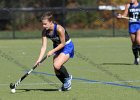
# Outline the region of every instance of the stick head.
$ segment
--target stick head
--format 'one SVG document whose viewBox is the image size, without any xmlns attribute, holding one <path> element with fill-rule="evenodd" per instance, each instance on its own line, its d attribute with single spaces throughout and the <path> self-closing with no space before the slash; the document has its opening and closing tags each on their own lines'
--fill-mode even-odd
<svg viewBox="0 0 140 100">
<path fill-rule="evenodd" d="M 11 83 L 10 82 L 10 87 L 11 89 L 15 89 L 15 84 Z"/>
</svg>

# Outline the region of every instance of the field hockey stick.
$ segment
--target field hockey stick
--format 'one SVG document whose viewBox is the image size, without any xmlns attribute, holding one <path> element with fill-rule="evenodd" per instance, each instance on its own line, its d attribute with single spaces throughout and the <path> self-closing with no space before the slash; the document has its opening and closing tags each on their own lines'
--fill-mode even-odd
<svg viewBox="0 0 140 100">
<path fill-rule="evenodd" d="M 120 17 L 125 19 L 132 20 L 136 20 L 136 19 L 128 17 L 122 16 Z"/>
<path fill-rule="evenodd" d="M 45 56 L 40 62 L 32 67 L 32 69 L 31 69 L 18 80 L 15 84 L 11 83 L 10 86 L 11 89 L 15 89 L 21 82 L 22 81 L 34 70 L 38 65 L 39 67 L 39 63 L 41 63 L 47 58 L 49 57 L 47 56 Z"/>
<path fill-rule="evenodd" d="M 128 17 L 124 16 L 121 16 L 121 18 L 129 20 L 136 21 L 136 20 L 137 19 Z M 116 16 L 116 18 L 119 14 L 120 13 L 114 12 L 114 16 Z"/>
</svg>

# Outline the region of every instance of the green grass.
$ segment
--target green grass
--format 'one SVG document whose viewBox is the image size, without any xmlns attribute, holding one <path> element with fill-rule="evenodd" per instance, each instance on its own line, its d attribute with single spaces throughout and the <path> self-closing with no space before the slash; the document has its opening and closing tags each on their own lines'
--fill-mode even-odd
<svg viewBox="0 0 140 100">
<path fill-rule="evenodd" d="M 104 37 L 102 36 L 107 37 L 109 37 L 118 36 L 116 37 L 121 36 L 128 36 L 128 31 L 124 29 L 118 29 L 120 30 L 116 29 L 114 30 L 114 34 L 112 29 L 67 29 L 68 32 L 70 36 L 75 38 L 88 37 Z M 36 30 L 32 31 L 15 31 L 14 35 L 12 31 L 0 31 L 0 36 L 1 40 L 3 38 L 13 38 L 15 35 L 15 38 L 19 39 L 20 38 L 40 38 L 41 36 L 41 30 Z"/>
<path fill-rule="evenodd" d="M 29 76 L 18 86 L 15 94 L 10 93 L 9 84 L 19 79 L 26 71 L 30 69 L 35 62 L 39 54 L 40 49 L 41 45 L 41 39 L 30 39 L 26 40 L 22 39 L 12 40 L 0 40 L 0 63 L 1 67 L 0 74 L 0 100 L 59 100 L 136 100 L 140 99 L 140 94 L 139 96 L 140 91 L 138 88 L 134 88 L 134 86 L 140 87 L 140 79 L 139 75 L 140 71 L 140 66 L 133 65 L 133 56 L 131 50 L 131 44 L 129 38 L 72 38 L 75 45 L 75 58 L 66 63 L 65 66 L 67 66 L 68 71 L 73 75 L 72 87 L 71 91 L 65 92 L 54 91 L 62 85 L 54 75 L 52 64 L 52 57 L 49 58 L 35 70 L 36 74 L 34 72 Z M 52 49 L 52 44 L 49 40 L 49 45 L 48 50 Z M 93 82 L 97 80 L 99 82 Z M 108 82 L 114 82 L 109 84 Z M 133 86 L 133 87 L 129 88 L 129 86 Z"/>
</svg>

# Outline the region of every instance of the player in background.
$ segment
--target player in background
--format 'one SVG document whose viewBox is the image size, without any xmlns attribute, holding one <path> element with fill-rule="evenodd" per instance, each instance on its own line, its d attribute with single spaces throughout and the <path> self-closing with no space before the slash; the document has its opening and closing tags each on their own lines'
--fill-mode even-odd
<svg viewBox="0 0 140 100">
<path fill-rule="evenodd" d="M 130 19 L 129 20 L 129 30 L 130 36 L 132 43 L 132 49 L 135 60 L 134 59 L 134 64 L 138 65 L 139 63 L 140 46 L 140 2 L 139 4 L 138 0 L 131 0 L 131 2 L 127 4 L 126 4 L 124 13 L 122 14 L 118 14 L 117 18 L 127 17 L 126 16 L 128 15 Z"/>
<path fill-rule="evenodd" d="M 55 23 L 53 19 L 53 14 L 50 12 L 48 12 L 44 14 L 41 19 L 43 27 L 44 28 L 42 32 L 42 45 L 41 49 L 40 54 L 37 61 L 36 62 L 37 65 L 43 57 L 46 51 L 47 47 L 47 42 L 48 38 L 52 40 L 53 44 L 53 49 L 48 52 L 47 55 L 48 56 L 54 55 L 53 62 L 54 70 L 57 77 L 63 84 L 60 90 L 65 91 L 69 90 L 71 89 L 71 85 L 72 75 L 69 74 L 63 64 L 67 62 L 70 59 L 68 58 L 73 58 L 74 56 L 74 45 L 68 34 L 64 28 L 60 25 Z"/>
</svg>

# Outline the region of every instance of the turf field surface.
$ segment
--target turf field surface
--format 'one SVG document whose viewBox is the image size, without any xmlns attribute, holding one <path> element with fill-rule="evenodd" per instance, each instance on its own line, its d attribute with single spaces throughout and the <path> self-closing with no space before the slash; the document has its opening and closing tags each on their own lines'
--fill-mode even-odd
<svg viewBox="0 0 140 100">
<path fill-rule="evenodd" d="M 33 66 L 39 54 L 41 45 L 41 39 L 30 39 L 4 40 L 0 40 L 0 62 L 1 66 L 0 75 L 0 100 L 41 100 L 45 99 L 50 100 L 132 100 L 136 100 L 140 99 L 140 79 L 139 75 L 140 71 L 140 65 L 133 65 L 133 56 L 131 50 L 131 44 L 129 38 L 72 38 L 75 45 L 75 58 L 66 63 L 65 65 L 70 73 L 73 75 L 72 87 L 71 91 L 65 92 L 60 92 L 56 90 L 62 85 L 55 76 L 53 71 L 52 62 L 52 57 L 47 59 L 32 73 L 18 86 L 15 94 L 10 93 L 9 85 L 11 82 L 15 82 L 25 73 Z M 48 45 L 48 50 L 52 49 L 52 44 L 49 40 Z"/>
</svg>

